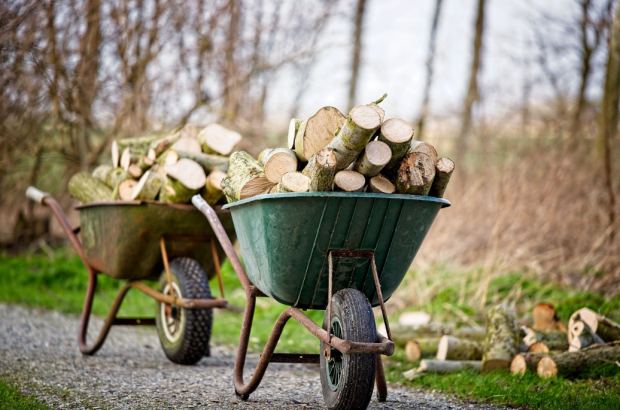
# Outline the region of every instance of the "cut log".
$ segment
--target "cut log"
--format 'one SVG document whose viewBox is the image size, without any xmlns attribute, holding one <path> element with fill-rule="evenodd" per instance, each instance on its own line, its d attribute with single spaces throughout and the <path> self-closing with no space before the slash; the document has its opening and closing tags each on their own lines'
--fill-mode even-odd
<svg viewBox="0 0 620 410">
<path fill-rule="evenodd" d="M 128 171 L 129 166 L 131 163 L 131 153 L 129 148 L 125 148 L 122 153 L 120 160 L 120 166 L 123 170 Z"/>
<path fill-rule="evenodd" d="M 309 177 L 310 179 L 309 191 L 313 192 L 318 191 L 323 191 L 328 192 L 333 190 L 334 181 L 337 163 L 335 155 L 332 148 L 327 147 L 321 150 L 311 158 L 306 167 L 304 168 L 303 173 Z"/>
<path fill-rule="evenodd" d="M 263 155 L 262 160 L 264 167 L 265 176 L 272 183 L 277 184 L 281 179 L 284 174 L 297 171 L 298 163 L 297 157 L 293 151 L 285 148 L 276 148 Z"/>
<path fill-rule="evenodd" d="M 419 153 L 423 153 L 431 157 L 434 163 L 436 163 L 438 158 L 437 152 L 435 148 L 430 144 L 425 142 L 419 141 L 412 141 L 411 146 L 408 153 L 412 153 L 416 152 Z"/>
<path fill-rule="evenodd" d="M 214 123 L 209 125 L 200 131 L 197 138 L 201 145 L 203 152 L 209 154 L 230 155 L 234 148 L 240 141 L 243 137 L 238 132 L 228 129 L 218 124 Z"/>
<path fill-rule="evenodd" d="M 117 168 L 119 164 L 120 154 L 118 144 L 116 140 L 113 140 L 111 146 L 111 150 L 112 166 L 113 168 Z"/>
<path fill-rule="evenodd" d="M 299 192 L 307 192 L 309 188 L 310 182 L 310 178 L 303 174 L 299 172 L 293 171 L 295 172 L 289 172 L 283 175 L 279 183 L 277 184 L 276 193 Z"/>
<path fill-rule="evenodd" d="M 380 175 L 379 175 L 370 179 L 368 186 L 368 191 L 374 193 L 394 194 L 396 188 L 393 183 L 386 178 Z"/>
<path fill-rule="evenodd" d="M 385 116 L 385 110 L 378 105 L 373 103 L 372 103 L 368 105 L 376 111 L 380 118 L 381 123 L 383 123 Z"/>
<path fill-rule="evenodd" d="M 92 173 L 92 177 L 104 183 L 106 183 L 108 175 L 112 172 L 114 168 L 111 166 L 106 164 L 102 164 L 95 168 Z"/>
<path fill-rule="evenodd" d="M 401 163 L 400 167 L 397 172 L 396 179 L 396 188 L 397 192 L 402 194 L 427 195 L 430 191 L 435 174 L 435 162 L 427 154 L 414 152 L 406 154 Z"/>
<path fill-rule="evenodd" d="M 392 155 L 392 153 L 388 145 L 379 141 L 372 141 L 367 144 L 355 163 L 354 170 L 368 178 L 371 178 L 377 175 L 389 161 Z"/>
<path fill-rule="evenodd" d="M 157 156 L 157 154 L 155 150 L 151 148 L 149 148 L 146 156 L 148 159 L 154 162 L 156 160 Z"/>
<path fill-rule="evenodd" d="M 568 342 L 567 333 L 559 330 L 549 330 L 545 331 L 541 330 L 536 331 L 530 328 L 523 326 L 520 332 L 522 335 L 522 342 L 529 347 L 530 346 L 537 342 L 544 342 L 551 351 L 567 351 L 569 346 Z"/>
<path fill-rule="evenodd" d="M 132 199 L 133 194 L 138 183 L 139 182 L 132 179 L 128 179 L 119 183 L 118 187 L 115 189 L 116 195 L 120 200 L 128 201 Z"/>
<path fill-rule="evenodd" d="M 142 168 L 137 164 L 130 164 L 127 171 L 132 177 L 132 178 L 136 179 L 140 178 L 143 174 L 144 172 Z"/>
<path fill-rule="evenodd" d="M 164 177 L 163 177 L 155 172 L 146 171 L 135 186 L 130 199 L 133 200 L 155 200 L 164 184 Z M 120 195 L 120 189 L 119 192 Z"/>
<path fill-rule="evenodd" d="M 181 151 L 177 151 L 178 157 L 190 159 L 196 162 L 203 167 L 203 168 L 207 174 L 215 169 L 217 169 L 224 172 L 228 172 L 229 157 L 219 155 L 215 155 L 202 153 L 193 153 Z"/>
<path fill-rule="evenodd" d="M 482 362 L 482 372 L 487 372 L 500 369 L 508 369 L 513 358 L 518 353 L 518 328 L 514 311 L 510 308 L 504 305 L 497 305 L 488 310 L 487 317 L 487 332 L 485 340 Z"/>
<path fill-rule="evenodd" d="M 224 195 L 223 190 L 221 186 L 221 181 L 226 177 L 226 173 L 222 171 L 218 170 L 213 170 L 207 177 L 205 186 L 202 191 L 201 195 L 209 205 L 213 206 L 213 205 L 217 204 Z"/>
<path fill-rule="evenodd" d="M 264 160 L 271 151 L 273 151 L 273 149 L 271 148 L 266 148 L 258 155 L 257 159 L 261 164 L 265 165 L 265 161 Z"/>
<path fill-rule="evenodd" d="M 534 343 L 528 348 L 527 353 L 549 353 L 550 349 L 549 348 L 545 342 L 540 341 Z"/>
<path fill-rule="evenodd" d="M 112 170 L 107 176 L 106 180 L 106 184 L 112 189 L 116 189 L 121 182 L 125 180 L 132 179 L 131 175 L 126 171 L 122 168 L 119 167 Z"/>
<path fill-rule="evenodd" d="M 144 156 L 139 159 L 137 165 L 144 171 L 153 166 L 155 162 L 153 158 L 152 160 L 149 156 Z"/>
<path fill-rule="evenodd" d="M 540 303 L 533 307 L 533 316 L 534 322 L 532 328 L 535 330 L 561 330 L 566 332 L 566 328 L 559 318 L 552 304 L 544 303 Z"/>
<path fill-rule="evenodd" d="M 149 148 L 148 146 L 147 153 L 151 148 L 155 152 L 156 156 L 160 155 L 165 151 L 169 149 L 180 137 L 180 133 L 178 132 L 173 134 L 156 140 L 150 143 Z"/>
<path fill-rule="evenodd" d="M 334 191 L 355 192 L 359 192 L 363 191 L 365 184 L 365 180 L 364 176 L 354 171 L 345 170 L 337 173 L 334 178 Z"/>
<path fill-rule="evenodd" d="M 427 325 L 415 326 L 404 326 L 397 323 L 390 323 L 390 328 L 394 343 L 400 346 L 405 346 L 408 341 L 413 339 L 428 338 L 435 337 L 438 339 L 445 334 L 453 335 L 458 338 L 463 339 L 480 342 L 484 341 L 486 334 L 486 329 L 482 328 L 465 326 L 457 328 L 453 325 L 432 322 Z M 380 328 L 384 325 L 379 325 L 378 333 L 386 334 L 386 330 Z"/>
<path fill-rule="evenodd" d="M 428 194 L 430 196 L 439 198 L 443 198 L 446 189 L 455 167 L 454 162 L 448 158 L 439 158 L 436 163 L 435 171 L 435 176 Z"/>
<path fill-rule="evenodd" d="M 410 125 L 404 120 L 397 118 L 389 119 L 382 124 L 378 133 L 378 140 L 387 144 L 391 148 L 392 155 L 388 163 L 384 168 L 384 174 L 390 178 L 394 177 L 402 159 L 409 151 L 413 135 L 413 131 Z"/>
<path fill-rule="evenodd" d="M 165 183 L 160 192 L 160 201 L 170 203 L 185 203 L 190 201 L 192 196 L 199 192 L 205 186 L 206 180 L 206 176 L 204 170 L 199 164 L 187 158 L 183 158 L 173 165 L 166 165 L 165 168 L 167 178 Z"/>
<path fill-rule="evenodd" d="M 131 151 L 141 155 L 147 155 L 150 146 L 152 142 L 162 139 L 165 136 L 161 135 L 151 135 L 147 136 L 133 138 L 127 138 L 121 139 L 117 141 L 119 153 L 129 147 Z"/>
<path fill-rule="evenodd" d="M 289 124 L 288 133 L 287 144 L 287 148 L 293 150 L 295 149 L 295 139 L 299 129 L 300 125 L 300 124 L 304 121 L 300 119 L 292 118 Z"/>
<path fill-rule="evenodd" d="M 528 371 L 536 372 L 538 364 L 541 359 L 547 355 L 539 353 L 523 353 L 521 354 L 517 354 L 513 359 L 510 365 L 510 372 L 514 374 L 523 374 Z"/>
<path fill-rule="evenodd" d="M 171 147 L 171 149 L 177 151 L 181 151 L 193 153 L 202 153 L 202 149 L 200 144 L 197 139 L 191 138 L 179 138 Z"/>
<path fill-rule="evenodd" d="M 239 151 L 233 153 L 230 157 L 229 169 L 226 178 L 223 179 L 221 184 L 227 199 L 229 203 L 235 202 L 244 199 L 260 194 L 271 187 L 272 183 L 266 179 L 263 165 L 253 158 L 247 153 L 243 151 Z"/>
<path fill-rule="evenodd" d="M 354 162 L 361 152 L 366 146 L 376 130 L 382 124 L 378 113 L 372 108 L 366 105 L 361 105 L 353 108 L 350 112 L 336 137 L 332 139 L 328 146 L 334 149 L 337 161 L 337 171 L 345 169 Z"/>
<path fill-rule="evenodd" d="M 200 131 L 199 127 L 196 126 L 192 124 L 187 124 L 182 127 L 180 131 L 180 139 L 192 139 L 196 140 L 199 132 Z"/>
<path fill-rule="evenodd" d="M 573 323 L 569 331 L 571 341 L 568 350 L 569 352 L 573 352 L 587 347 L 594 344 L 605 344 L 604 340 L 600 338 L 597 334 L 593 332 L 589 326 L 582 320 L 577 320 L 573 322 Z"/>
<path fill-rule="evenodd" d="M 472 370 L 470 371 L 480 372 L 481 368 L 481 361 L 449 361 L 429 360 L 425 359 L 420 362 L 419 367 L 403 373 L 403 376 L 409 380 L 415 379 L 425 374 L 431 373 L 442 374 L 452 373 L 467 370 Z"/>
<path fill-rule="evenodd" d="M 158 162 L 161 165 L 172 165 L 177 163 L 180 157 L 177 151 L 171 148 L 159 156 L 157 163 Z"/>
<path fill-rule="evenodd" d="M 112 200 L 113 198 L 113 192 L 107 185 L 85 172 L 81 172 L 72 176 L 68 184 L 68 190 L 71 195 L 79 201 L 83 203 L 87 203 Z"/>
<path fill-rule="evenodd" d="M 410 362 L 418 361 L 423 358 L 429 358 L 434 356 L 437 352 L 440 339 L 436 337 L 430 338 L 423 338 L 413 339 L 408 341 L 405 346 L 405 351 L 407 358 Z"/>
<path fill-rule="evenodd" d="M 301 162 L 308 162 L 311 157 L 319 151 L 327 146 L 335 138 L 335 131 L 338 127 L 342 127 L 345 121 L 344 115 L 337 109 L 333 107 L 323 107 L 316 112 L 313 116 L 299 124 L 297 133 L 294 140 L 295 147 L 294 151 Z"/>
<path fill-rule="evenodd" d="M 439 340 L 436 357 L 437 360 L 482 360 L 483 349 L 481 345 L 475 342 L 459 339 L 453 336 L 445 335 Z"/>
<path fill-rule="evenodd" d="M 582 308 L 572 314 L 569 320 L 569 329 L 572 328 L 575 321 L 580 320 L 584 321 L 595 334 L 597 334 L 600 338 L 606 342 L 612 342 L 610 341 L 620 340 L 620 324 L 617 323 L 587 308 Z M 569 343 L 571 343 L 572 339 L 570 332 L 569 333 Z"/>
<path fill-rule="evenodd" d="M 540 377 L 545 378 L 560 376 L 570 378 L 603 374 L 607 367 L 610 371 L 614 373 L 620 372 L 620 366 L 617 364 L 620 360 L 620 345 L 617 343 L 610 343 L 601 345 L 594 345 L 578 351 L 561 353 L 551 356 L 546 357 L 540 360 L 537 367 L 537 372 Z"/>
</svg>

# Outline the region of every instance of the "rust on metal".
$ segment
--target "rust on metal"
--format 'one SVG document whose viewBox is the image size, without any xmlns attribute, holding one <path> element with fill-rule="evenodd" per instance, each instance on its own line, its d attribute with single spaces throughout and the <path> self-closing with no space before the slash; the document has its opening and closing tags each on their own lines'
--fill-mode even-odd
<svg viewBox="0 0 620 410">
<path fill-rule="evenodd" d="M 387 315 L 387 312 L 384 303 L 383 297 L 381 291 L 381 286 L 377 272 L 374 255 L 373 252 L 370 259 L 377 295 L 379 300 L 383 318 L 386 329 L 388 339 L 392 340 L 391 332 Z"/>
<path fill-rule="evenodd" d="M 156 326 L 155 318 L 115 318 L 113 324 L 114 325 L 137 326 Z"/>
<path fill-rule="evenodd" d="M 375 380 L 377 388 L 377 398 L 379 402 L 386 402 L 388 393 L 387 391 L 387 387 L 383 365 L 382 359 L 380 355 L 376 355 L 376 367 Z"/>
<path fill-rule="evenodd" d="M 301 363 L 320 364 L 320 354 L 311 354 L 279 353 L 273 353 L 270 359 L 270 363 Z"/>
<path fill-rule="evenodd" d="M 221 298 L 225 299 L 225 295 L 223 281 L 220 264 L 219 257 L 217 253 L 215 242 L 212 238 L 210 241 L 211 244 L 211 248 L 214 264 L 215 269 L 218 280 L 220 290 L 220 294 Z"/>
</svg>

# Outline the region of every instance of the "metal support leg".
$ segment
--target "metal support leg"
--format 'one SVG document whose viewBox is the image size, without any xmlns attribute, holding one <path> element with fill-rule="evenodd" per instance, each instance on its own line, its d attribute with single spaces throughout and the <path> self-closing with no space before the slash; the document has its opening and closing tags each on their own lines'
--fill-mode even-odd
<svg viewBox="0 0 620 410">
<path fill-rule="evenodd" d="M 388 393 L 387 391 L 387 387 L 383 365 L 381 355 L 376 355 L 376 361 L 377 359 L 376 368 L 376 372 L 375 376 L 377 389 L 377 398 L 379 402 L 386 402 Z"/>
</svg>

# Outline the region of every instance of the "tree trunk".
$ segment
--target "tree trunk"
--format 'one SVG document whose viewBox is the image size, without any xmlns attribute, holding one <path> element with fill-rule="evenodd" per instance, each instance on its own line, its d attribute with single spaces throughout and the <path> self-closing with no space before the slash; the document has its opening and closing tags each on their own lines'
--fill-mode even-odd
<svg viewBox="0 0 620 410">
<path fill-rule="evenodd" d="M 510 365 L 510 372 L 514 374 L 523 374 L 528 371 L 536 372 L 539 361 L 548 355 L 540 353 L 522 353 L 516 355 L 513 359 Z"/>
<path fill-rule="evenodd" d="M 233 153 L 230 157 L 229 168 L 227 176 L 222 180 L 221 185 L 229 203 L 231 203 L 257 195 L 261 194 L 267 189 L 271 188 L 273 184 L 266 179 L 263 165 L 253 158 L 247 153 L 243 151 L 239 151 Z"/>
<path fill-rule="evenodd" d="M 439 342 L 436 356 L 437 360 L 482 360 L 483 348 L 479 343 L 459 339 L 453 336 L 443 335 Z"/>
<path fill-rule="evenodd" d="M 482 363 L 482 371 L 487 372 L 498 369 L 508 369 L 513 358 L 518 352 L 518 329 L 515 314 L 513 310 L 504 305 L 499 305 L 490 309 L 487 314 L 487 333 L 485 341 Z"/>
<path fill-rule="evenodd" d="M 353 163 L 367 144 L 381 123 L 379 114 L 372 108 L 367 105 L 360 105 L 355 107 L 350 111 L 345 123 L 341 124 L 341 128 L 336 137 L 330 142 L 328 146 L 334 149 L 337 161 L 337 171 L 343 170 Z"/>
<path fill-rule="evenodd" d="M 83 203 L 87 203 L 103 201 L 108 201 L 113 199 L 113 195 L 112 191 L 109 187 L 99 180 L 94 178 L 89 174 L 85 172 L 81 172 L 74 175 L 69 181 L 68 186 L 68 190 L 71 195 L 79 201 Z"/>
<path fill-rule="evenodd" d="M 367 145 L 361 153 L 354 165 L 354 170 L 368 178 L 371 178 L 377 175 L 390 160 L 392 154 L 388 145 L 379 141 L 371 141 Z"/>
<path fill-rule="evenodd" d="M 370 178 L 368 185 L 368 192 L 374 193 L 393 194 L 396 188 L 393 183 L 386 178 L 380 175 Z"/>
<path fill-rule="evenodd" d="M 332 148 L 324 148 L 312 157 L 303 171 L 310 179 L 309 191 L 324 191 L 328 192 L 333 190 L 334 181 L 337 163 L 335 155 Z"/>
<path fill-rule="evenodd" d="M 616 218 L 615 211 L 615 194 L 613 186 L 612 154 L 612 142 L 615 138 L 617 134 L 618 112 L 618 108 L 620 96 L 620 0 L 619 0 L 616 9 L 616 13 L 614 18 L 610 37 L 608 57 L 601 111 L 600 141 L 603 148 L 605 182 L 608 198 L 608 225 L 613 227 Z M 615 229 L 612 228 L 609 238 L 610 245 L 614 243 Z"/>
<path fill-rule="evenodd" d="M 365 184 L 365 180 L 364 176 L 354 171 L 347 170 L 336 173 L 334 180 L 334 191 L 355 192 L 359 192 L 363 191 Z"/>
<path fill-rule="evenodd" d="M 130 200 L 154 200 L 159 194 L 164 184 L 164 178 L 160 175 L 155 172 L 146 171 L 135 187 L 131 196 Z"/>
<path fill-rule="evenodd" d="M 351 79 L 349 85 L 348 107 L 350 108 L 354 106 L 356 97 L 357 83 L 358 79 L 362 48 L 363 21 L 366 5 L 366 0 L 357 0 L 357 8 L 355 16 L 355 26 L 353 40 L 353 54 L 351 70 Z"/>
<path fill-rule="evenodd" d="M 266 178 L 272 183 L 277 184 L 285 173 L 297 171 L 298 165 L 298 161 L 297 157 L 293 151 L 285 148 L 277 148 L 270 151 L 261 158 L 264 165 L 264 170 Z"/>
<path fill-rule="evenodd" d="M 206 202 L 210 205 L 213 206 L 218 203 L 224 194 L 221 184 L 222 180 L 226 177 L 226 173 L 222 171 L 218 170 L 213 170 L 207 177 L 205 186 L 201 193 L 201 195 Z"/>
<path fill-rule="evenodd" d="M 461 128 L 458 140 L 457 162 L 464 163 L 463 159 L 469 147 L 469 142 L 472 117 L 472 110 L 474 103 L 479 100 L 478 77 L 480 71 L 481 63 L 482 48 L 484 24 L 484 16 L 486 0 L 478 0 L 477 15 L 475 25 L 475 32 L 473 50 L 473 56 L 468 88 L 464 101 L 461 122 Z"/>
<path fill-rule="evenodd" d="M 437 353 L 440 338 L 434 337 L 429 338 L 423 338 L 413 339 L 408 341 L 405 346 L 405 351 L 407 359 L 411 362 L 416 362 L 423 358 L 429 358 L 435 356 Z"/>
<path fill-rule="evenodd" d="M 435 177 L 432 184 L 428 195 L 433 197 L 442 198 L 444 196 L 446 189 L 455 167 L 454 162 L 448 158 L 439 158 L 436 163 L 436 170 Z"/>
<path fill-rule="evenodd" d="M 396 176 L 396 189 L 399 194 L 427 195 L 430 191 L 435 174 L 435 162 L 428 155 L 421 153 L 409 153 L 402 160 Z"/>
<path fill-rule="evenodd" d="M 279 183 L 277 184 L 276 193 L 299 192 L 306 192 L 309 190 L 310 182 L 310 178 L 303 174 L 299 172 L 290 172 L 283 175 Z"/>
<path fill-rule="evenodd" d="M 433 66 L 435 51 L 436 38 L 442 4 L 443 0 L 435 0 L 435 7 L 431 29 L 428 48 L 426 66 L 426 71 L 427 73 L 423 97 L 421 115 L 418 124 L 418 138 L 422 140 L 425 122 L 425 121 L 428 116 L 429 109 L 430 95 L 433 77 Z"/>
<path fill-rule="evenodd" d="M 392 152 L 392 156 L 384 168 L 383 173 L 385 175 L 389 178 L 393 178 L 403 157 L 408 153 L 411 147 L 411 143 L 413 136 L 413 131 L 411 127 L 406 121 L 396 118 L 386 120 L 381 126 L 378 135 L 378 140 L 387 144 Z"/>
<path fill-rule="evenodd" d="M 294 151 L 301 162 L 307 162 L 316 153 L 330 144 L 334 139 L 336 130 L 344 124 L 346 119 L 342 113 L 337 109 L 333 107 L 323 107 L 316 112 L 312 117 L 300 123 L 297 134 L 295 138 L 295 147 Z"/>
<path fill-rule="evenodd" d="M 582 308 L 572 314 L 569 320 L 569 329 L 573 329 L 575 322 L 579 320 L 583 321 L 589 328 L 605 342 L 610 342 L 620 340 L 620 324 L 617 323 L 587 308 Z M 569 344 L 572 344 L 573 337 L 572 332 L 568 333 Z"/>
<path fill-rule="evenodd" d="M 616 364 L 620 359 L 620 345 L 616 343 L 602 345 L 596 345 L 574 352 L 561 353 L 551 356 L 546 357 L 540 360 L 537 367 L 537 372 L 540 377 L 545 378 L 560 376 L 571 378 L 576 378 L 582 376 L 588 377 L 597 374 L 602 374 L 605 366 L 615 373 L 620 372 L 620 367 Z"/>
<path fill-rule="evenodd" d="M 226 172 L 228 168 L 229 161 L 229 157 L 222 156 L 202 153 L 194 153 L 181 151 L 177 151 L 178 157 L 190 159 L 198 163 L 204 169 L 205 173 L 209 173 L 216 169 Z"/>
</svg>

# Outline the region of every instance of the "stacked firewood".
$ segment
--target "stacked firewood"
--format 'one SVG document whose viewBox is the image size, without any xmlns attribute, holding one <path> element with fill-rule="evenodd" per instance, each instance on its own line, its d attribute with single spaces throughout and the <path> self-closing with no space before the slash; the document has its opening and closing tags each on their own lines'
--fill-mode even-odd
<svg viewBox="0 0 620 410">
<path fill-rule="evenodd" d="M 225 199 L 220 183 L 226 176 L 230 154 L 241 139 L 241 135 L 218 124 L 211 124 L 202 129 L 192 125 L 187 125 L 166 136 L 150 136 L 117 140 L 112 143 L 111 151 L 112 163 L 99 165 L 92 173 L 81 172 L 73 176 L 69 182 L 68 189 L 71 195 L 83 203 L 116 200 L 157 200 L 168 203 L 188 203 L 193 195 L 200 193 L 211 206 Z"/>
<path fill-rule="evenodd" d="M 414 194 L 442 197 L 454 169 L 454 164 L 449 158 L 438 158 L 435 148 L 426 142 L 414 141 L 412 128 L 406 121 L 396 118 L 384 120 L 385 111 L 378 105 L 386 96 L 370 104 L 356 106 L 345 116 L 334 107 L 325 107 L 306 120 L 292 119 L 289 126 L 288 146 L 284 148 L 266 149 L 255 159 L 245 152 L 236 152 L 231 155 L 228 175 L 221 183 L 229 203 L 261 194 L 316 191 L 331 191 Z"/>
<path fill-rule="evenodd" d="M 533 313 L 533 325 L 518 327 L 514 310 L 504 305 L 498 305 L 487 311 L 487 328 L 475 327 L 454 328 L 450 326 L 428 323 L 407 324 L 402 322 L 391 327 L 393 339 L 398 344 L 404 344 L 407 357 L 412 362 L 420 361 L 419 366 L 402 374 L 407 378 L 414 379 L 429 373 L 448 373 L 468 369 L 484 373 L 496 370 L 502 370 L 520 374 L 531 371 L 543 378 L 558 377 L 589 377 L 610 365 L 620 373 L 620 324 L 613 321 L 587 308 L 578 309 L 570 318 L 568 328 L 560 321 L 553 307 L 545 302 L 535 306 Z"/>
</svg>

